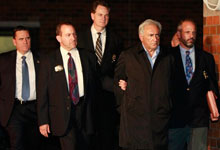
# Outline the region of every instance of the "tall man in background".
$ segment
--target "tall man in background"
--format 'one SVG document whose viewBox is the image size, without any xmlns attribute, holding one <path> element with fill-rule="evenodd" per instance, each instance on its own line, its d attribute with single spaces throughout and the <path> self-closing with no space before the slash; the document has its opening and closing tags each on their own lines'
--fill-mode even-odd
<svg viewBox="0 0 220 150">
<path fill-rule="evenodd" d="M 0 55 L 0 123 L 6 130 L 9 136 L 11 150 L 21 150 L 28 149 L 26 150 L 34 149 L 39 150 L 39 136 L 40 136 L 37 125 L 36 100 L 36 72 L 38 69 L 39 60 L 36 57 L 30 50 L 31 44 L 31 39 L 29 31 L 26 27 L 22 26 L 18 26 L 14 29 L 13 36 L 13 43 L 16 47 L 16 51 L 11 51 Z"/>
<path fill-rule="evenodd" d="M 118 134 L 117 128 L 119 121 L 119 117 L 116 108 L 117 106 L 113 91 L 113 84 L 114 68 L 120 53 L 122 49 L 122 41 L 111 29 L 107 27 L 109 20 L 110 7 L 106 2 L 102 1 L 95 1 L 92 6 L 91 13 L 91 17 L 93 21 L 93 25 L 82 32 L 78 34 L 79 43 L 78 41 L 78 46 L 84 48 L 93 53 L 96 58 L 92 63 L 98 66 L 96 71 L 99 77 L 99 90 L 97 94 L 96 113 L 97 119 L 96 117 L 97 135 L 96 140 L 98 142 L 95 144 L 99 146 L 94 149 L 107 150 L 112 150 L 117 148 Z"/>
</svg>

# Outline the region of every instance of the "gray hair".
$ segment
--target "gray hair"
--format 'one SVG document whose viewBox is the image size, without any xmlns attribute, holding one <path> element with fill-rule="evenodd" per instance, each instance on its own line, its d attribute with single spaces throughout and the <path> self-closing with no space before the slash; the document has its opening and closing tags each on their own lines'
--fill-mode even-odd
<svg viewBox="0 0 220 150">
<path fill-rule="evenodd" d="M 160 34 L 162 30 L 162 26 L 158 21 L 150 19 L 148 19 L 146 20 L 139 25 L 139 34 L 143 35 L 144 33 L 144 27 L 147 25 L 156 25 L 158 27 L 159 31 Z"/>
</svg>

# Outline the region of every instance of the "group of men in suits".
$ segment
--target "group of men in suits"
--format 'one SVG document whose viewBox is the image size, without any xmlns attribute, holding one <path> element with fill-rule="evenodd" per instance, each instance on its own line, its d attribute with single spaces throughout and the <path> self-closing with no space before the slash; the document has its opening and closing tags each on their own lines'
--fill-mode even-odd
<svg viewBox="0 0 220 150">
<path fill-rule="evenodd" d="M 56 32 L 56 38 L 60 45 L 59 49 L 40 55 L 40 59 L 35 61 L 35 56 L 33 56 L 30 47 L 31 40 L 28 29 L 22 26 L 15 28 L 13 42 L 17 50 L 7 53 L 1 55 L 0 82 L 0 122 L 2 126 L 6 128 L 9 135 L 11 149 L 41 149 L 34 145 L 39 145 L 37 141 L 41 141 L 42 137 L 40 134 L 46 137 L 55 136 L 59 138 L 60 144 L 62 150 L 88 150 L 92 149 L 99 150 L 110 150 L 118 148 L 117 127 L 119 121 L 117 120 L 116 103 L 113 92 L 113 87 L 114 67 L 122 48 L 122 44 L 121 40 L 113 31 L 106 27 L 108 23 L 110 9 L 107 3 L 103 1 L 95 1 L 91 10 L 92 26 L 83 32 L 79 33 L 78 38 L 74 26 L 68 22 L 64 22 L 57 25 Z M 97 55 L 97 44 L 101 49 L 100 61 Z M 22 98 L 23 90 L 29 92 L 28 98 Z M 25 64 L 29 74 L 27 77 L 24 72 L 23 67 Z M 34 144 L 28 142 L 31 138 L 29 137 L 36 137 Z M 26 79 L 30 80 L 28 82 L 29 90 L 27 90 L 27 86 L 22 84 L 26 83 Z M 23 57 L 26 56 L 26 61 L 23 65 Z M 32 134 L 27 137 L 26 132 Z M 92 140 L 92 135 L 96 136 Z M 96 43 L 99 38 L 99 44 Z M 36 72 L 40 67 L 39 72 Z M 26 147 L 27 145 L 32 147 Z"/>
<path fill-rule="evenodd" d="M 209 53 L 199 49 L 195 46 L 196 34 L 196 26 L 195 22 L 189 19 L 185 19 L 179 23 L 176 35 L 177 41 L 172 44 L 177 45 L 177 47 L 172 48 L 170 52 L 164 55 L 164 50 L 159 46 L 161 27 L 159 22 L 152 20 L 145 20 L 139 27 L 139 36 L 141 43 L 135 47 L 121 53 L 115 71 L 115 94 L 121 104 L 120 109 L 121 114 L 119 139 L 119 143 L 122 148 L 126 150 L 151 149 L 156 150 L 207 150 L 207 138 L 210 113 L 206 99 L 206 95 L 209 90 L 213 91 L 217 97 L 219 97 L 218 88 L 215 71 L 215 62 L 213 56 Z M 218 107 L 219 102 L 217 101 Z"/>
<path fill-rule="evenodd" d="M 152 149 L 157 150 L 183 150 L 187 146 L 188 150 L 206 149 L 209 118 L 209 112 L 206 100 L 206 92 L 211 89 L 219 97 L 215 71 L 215 63 L 212 55 L 196 48 L 194 44 L 196 37 L 196 24 L 191 20 L 187 19 L 179 23 L 177 34 L 178 40 L 178 46 L 172 49 L 168 55 L 160 45 L 160 34 L 163 26 L 157 21 L 148 19 L 139 25 L 139 35 L 140 43 L 133 47 L 121 53 L 122 43 L 119 37 L 111 30 L 107 26 L 109 19 L 110 8 L 106 2 L 100 1 L 95 1 L 91 10 L 92 26 L 77 34 L 75 28 L 71 23 L 65 22 L 58 24 L 56 30 L 56 38 L 60 45 L 58 49 L 42 55 L 39 60 L 30 50 L 31 37 L 28 29 L 22 26 L 14 28 L 13 40 L 16 50 L 0 55 L 0 125 L 4 127 L 8 133 L 12 150 L 34 149 L 42 149 L 41 141 L 42 136 L 47 137 L 54 136 L 58 137 L 62 150 L 117 150 L 120 146 L 124 150 Z M 118 137 L 119 119 L 120 123 L 119 140 Z M 113 91 L 115 92 L 116 100 Z"/>
</svg>

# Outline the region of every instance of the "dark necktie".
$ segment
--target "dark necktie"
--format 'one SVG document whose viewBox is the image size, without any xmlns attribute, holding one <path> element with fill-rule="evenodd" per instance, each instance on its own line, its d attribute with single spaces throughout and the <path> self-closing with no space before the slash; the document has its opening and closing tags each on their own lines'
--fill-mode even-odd
<svg viewBox="0 0 220 150">
<path fill-rule="evenodd" d="M 22 56 L 22 99 L 24 100 L 28 100 L 28 99 L 30 95 L 30 91 L 29 78 L 28 67 L 26 61 L 26 57 L 24 56 Z"/>
<path fill-rule="evenodd" d="M 190 55 L 190 51 L 186 51 L 186 59 L 185 63 L 186 71 L 186 78 L 188 83 L 189 83 L 192 77 L 193 73 L 193 68 L 191 59 L 189 55 Z"/>
<path fill-rule="evenodd" d="M 70 96 L 72 100 L 75 105 L 79 102 L 79 92 L 78 88 L 77 73 L 74 61 L 70 53 L 68 53 L 69 57 L 68 62 L 68 72 L 69 86 L 69 90 Z"/>
<path fill-rule="evenodd" d="M 101 64 L 102 58 L 102 48 L 101 37 L 101 33 L 100 32 L 96 33 L 98 34 L 98 37 L 96 43 L 96 50 L 95 55 L 96 53 L 98 63 Z"/>
</svg>

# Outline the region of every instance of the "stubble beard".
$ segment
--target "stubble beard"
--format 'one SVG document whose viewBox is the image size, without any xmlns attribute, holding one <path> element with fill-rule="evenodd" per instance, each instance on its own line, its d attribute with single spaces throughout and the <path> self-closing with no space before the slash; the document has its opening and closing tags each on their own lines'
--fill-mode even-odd
<svg viewBox="0 0 220 150">
<path fill-rule="evenodd" d="M 181 38 L 180 40 L 184 46 L 186 46 L 188 48 L 192 48 L 194 46 L 195 40 L 194 38 L 188 39 L 191 40 L 192 40 L 192 42 L 188 42 L 188 41 Z"/>
</svg>

